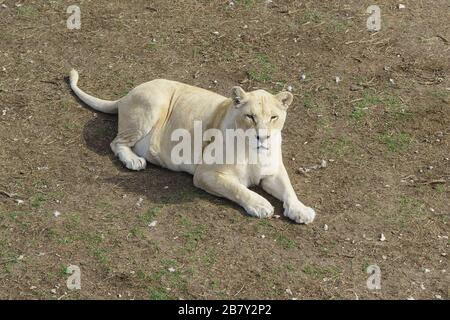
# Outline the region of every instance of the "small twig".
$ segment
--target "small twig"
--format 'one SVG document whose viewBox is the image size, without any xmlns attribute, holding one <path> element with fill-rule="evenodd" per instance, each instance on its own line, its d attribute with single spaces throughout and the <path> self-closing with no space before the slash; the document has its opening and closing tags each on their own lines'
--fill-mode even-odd
<svg viewBox="0 0 450 320">
<path fill-rule="evenodd" d="M 447 45 L 449 42 L 446 38 L 441 35 L 437 35 L 437 37 L 444 41 Z"/>
<path fill-rule="evenodd" d="M 236 296 L 244 289 L 245 285 L 245 283 L 238 292 L 233 295 Z"/>
<path fill-rule="evenodd" d="M 8 260 L 0 261 L 0 265 L 5 264 L 10 262 L 14 262 L 18 259 L 10 259 Z"/>
<path fill-rule="evenodd" d="M 5 192 L 7 191 L 0 190 L 0 194 L 6 196 L 10 198 L 15 198 L 13 197 L 17 196 L 17 194 L 11 193 Z"/>
<path fill-rule="evenodd" d="M 438 184 L 445 184 L 446 182 L 446 180 L 444 179 L 436 179 L 438 180 L 434 180 L 428 181 L 419 182 L 417 183 L 421 185 Z"/>
</svg>

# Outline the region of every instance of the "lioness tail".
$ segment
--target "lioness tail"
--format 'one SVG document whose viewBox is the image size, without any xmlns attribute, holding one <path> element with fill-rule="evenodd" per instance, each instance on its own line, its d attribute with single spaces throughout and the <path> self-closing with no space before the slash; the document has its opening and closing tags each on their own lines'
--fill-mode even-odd
<svg viewBox="0 0 450 320">
<path fill-rule="evenodd" d="M 70 72 L 70 85 L 74 93 L 85 103 L 94 109 L 103 112 L 103 113 L 116 114 L 118 110 L 118 100 L 114 101 L 103 100 L 92 96 L 86 93 L 78 88 L 77 84 L 79 77 L 78 73 L 74 68 Z"/>
</svg>

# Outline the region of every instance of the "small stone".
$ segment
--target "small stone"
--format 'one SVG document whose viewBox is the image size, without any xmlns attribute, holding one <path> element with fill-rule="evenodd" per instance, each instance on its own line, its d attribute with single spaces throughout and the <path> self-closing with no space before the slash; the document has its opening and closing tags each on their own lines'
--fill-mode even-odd
<svg viewBox="0 0 450 320">
<path fill-rule="evenodd" d="M 431 213 L 432 212 L 434 212 L 436 211 L 432 208 L 430 208 Z"/>
<path fill-rule="evenodd" d="M 292 92 L 293 90 L 293 88 L 290 84 L 287 88 L 287 91 Z"/>
<path fill-rule="evenodd" d="M 167 269 L 169 270 L 168 271 L 172 273 L 176 271 L 176 269 L 172 267 L 171 267 Z"/>
<path fill-rule="evenodd" d="M 147 226 L 151 227 L 155 227 L 157 225 L 157 221 L 155 221 L 157 220 L 153 221 Z"/>
<path fill-rule="evenodd" d="M 336 76 L 334 80 L 335 80 L 336 84 L 340 84 L 338 83 L 341 82 L 341 78 L 338 76 Z"/>
<path fill-rule="evenodd" d="M 325 230 L 323 231 L 328 231 L 329 229 L 328 225 L 326 223 L 323 228 Z"/>
<path fill-rule="evenodd" d="M 395 85 L 395 83 L 394 79 L 390 78 L 389 81 L 392 85 Z"/>
<path fill-rule="evenodd" d="M 23 201 L 25 200 L 17 199 L 14 201 L 18 204 L 16 205 L 21 205 L 25 202 Z"/>
<path fill-rule="evenodd" d="M 57 211 L 54 211 L 53 215 L 56 217 L 60 216 L 62 214 L 60 212 L 56 210 Z"/>
<path fill-rule="evenodd" d="M 408 300 L 415 300 L 415 298 L 411 296 L 406 299 Z"/>
<path fill-rule="evenodd" d="M 31 286 L 30 289 L 33 290 L 37 288 L 36 286 Z"/>
<path fill-rule="evenodd" d="M 432 271 L 430 269 L 424 268 L 424 273 L 429 273 Z"/>
<path fill-rule="evenodd" d="M 301 74 L 300 77 L 301 80 L 306 80 L 306 75 L 305 74 Z"/>
<path fill-rule="evenodd" d="M 382 258 L 383 260 L 387 260 L 387 256 L 385 255 L 383 255 Z"/>
<path fill-rule="evenodd" d="M 383 242 L 387 240 L 386 239 L 383 233 L 381 233 L 379 240 L 379 241 Z"/>
<path fill-rule="evenodd" d="M 261 238 L 264 239 L 265 237 L 265 235 L 261 235 Z"/>
<path fill-rule="evenodd" d="M 219 32 L 217 31 L 211 32 L 215 35 L 219 35 Z"/>
<path fill-rule="evenodd" d="M 351 84 L 350 87 L 350 91 L 359 91 L 364 89 L 364 87 L 354 84 Z"/>
<path fill-rule="evenodd" d="M 56 289 L 51 289 L 51 293 L 54 294 L 58 293 L 57 292 Z"/>
<path fill-rule="evenodd" d="M 422 290 L 426 290 L 426 289 L 423 283 L 421 283 L 420 287 Z"/>
<path fill-rule="evenodd" d="M 442 296 L 440 295 L 435 295 L 435 298 L 441 300 L 442 300 Z"/>
<path fill-rule="evenodd" d="M 401 10 L 406 8 L 407 7 L 403 4 L 398 4 L 398 9 L 400 9 Z"/>
<path fill-rule="evenodd" d="M 287 288 L 286 291 L 287 294 L 292 295 L 293 295 L 293 293 L 290 288 Z"/>
<path fill-rule="evenodd" d="M 328 163 L 327 162 L 326 160 L 322 159 L 321 162 L 321 166 L 322 168 L 326 168 Z"/>
<path fill-rule="evenodd" d="M 280 217 L 280 215 L 274 215 L 274 218 L 279 219 Z"/>
</svg>

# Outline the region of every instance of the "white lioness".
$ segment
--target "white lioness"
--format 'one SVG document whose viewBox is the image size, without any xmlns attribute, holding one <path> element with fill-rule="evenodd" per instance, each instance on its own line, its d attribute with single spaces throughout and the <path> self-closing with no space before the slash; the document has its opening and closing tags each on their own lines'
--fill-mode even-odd
<svg viewBox="0 0 450 320">
<path fill-rule="evenodd" d="M 118 114 L 118 134 L 111 144 L 111 148 L 115 155 L 131 170 L 143 170 L 148 162 L 177 171 L 184 171 L 193 175 L 194 185 L 212 194 L 230 199 L 244 208 L 248 214 L 261 218 L 273 216 L 274 209 L 270 202 L 247 187 L 260 184 L 264 190 L 283 202 L 284 215 L 298 223 L 311 223 L 315 217 L 315 211 L 298 200 L 282 161 L 281 150 L 281 131 L 285 121 L 287 108 L 292 103 L 293 97 L 290 92 L 283 92 L 273 95 L 263 90 L 248 92 L 239 87 L 233 87 L 230 98 L 199 88 L 173 81 L 158 79 L 139 85 L 122 98 L 115 101 L 102 100 L 89 95 L 78 88 L 78 73 L 73 69 L 70 74 L 70 85 L 75 94 L 85 103 L 96 110 L 106 113 Z M 223 132 L 228 129 L 246 129 L 254 128 L 257 135 L 258 145 L 255 152 L 263 152 L 270 147 L 270 158 L 262 163 L 209 164 L 179 163 L 172 161 L 172 151 L 177 142 L 170 139 L 174 130 L 182 128 L 193 134 L 195 120 L 201 120 L 204 128 L 214 128 Z M 258 132 L 264 132 L 266 136 L 260 136 Z"/>
</svg>

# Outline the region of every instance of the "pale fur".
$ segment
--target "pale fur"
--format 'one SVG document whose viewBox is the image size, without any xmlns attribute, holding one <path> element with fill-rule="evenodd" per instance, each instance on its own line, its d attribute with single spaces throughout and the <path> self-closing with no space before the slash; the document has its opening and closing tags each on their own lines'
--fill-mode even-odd
<svg viewBox="0 0 450 320">
<path fill-rule="evenodd" d="M 280 132 L 284 124 L 287 109 L 293 98 L 289 91 L 273 95 L 263 90 L 245 92 L 239 87 L 234 87 L 230 99 L 207 90 L 173 81 L 158 79 L 139 85 L 124 97 L 116 101 L 109 101 L 98 99 L 87 94 L 77 87 L 78 73 L 73 69 L 70 74 L 70 85 L 76 95 L 84 102 L 98 111 L 109 113 L 118 113 L 118 134 L 111 144 L 111 148 L 128 169 L 135 170 L 145 169 L 147 161 L 175 171 L 184 171 L 193 175 L 194 185 L 212 194 L 230 199 L 244 208 L 248 214 L 260 218 L 273 216 L 274 209 L 268 200 L 247 188 L 254 185 L 261 185 L 264 190 L 283 202 L 284 215 L 298 223 L 311 223 L 315 216 L 315 211 L 298 200 L 282 161 Z M 176 129 L 183 128 L 193 134 L 194 120 L 202 120 L 204 129 L 215 128 L 220 130 L 241 128 L 246 129 L 267 130 L 269 136 L 260 138 L 271 142 L 271 155 L 281 161 L 269 161 L 269 165 L 263 164 L 176 164 L 171 161 L 171 150 L 179 142 L 171 140 L 171 134 Z M 249 118 L 249 114 L 254 115 L 254 119 Z"/>
</svg>

